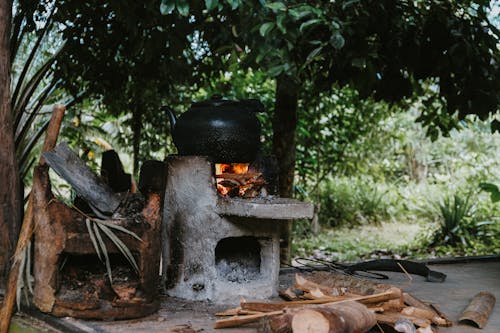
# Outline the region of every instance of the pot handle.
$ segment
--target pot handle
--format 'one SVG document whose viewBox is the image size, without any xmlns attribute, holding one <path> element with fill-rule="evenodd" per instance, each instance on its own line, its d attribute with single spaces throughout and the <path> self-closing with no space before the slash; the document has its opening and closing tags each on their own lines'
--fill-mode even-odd
<svg viewBox="0 0 500 333">
<path fill-rule="evenodd" d="M 177 119 L 175 113 L 171 107 L 165 105 L 163 106 L 161 106 L 161 111 L 166 112 L 169 119 L 171 131 L 172 133 L 176 125 Z"/>
</svg>

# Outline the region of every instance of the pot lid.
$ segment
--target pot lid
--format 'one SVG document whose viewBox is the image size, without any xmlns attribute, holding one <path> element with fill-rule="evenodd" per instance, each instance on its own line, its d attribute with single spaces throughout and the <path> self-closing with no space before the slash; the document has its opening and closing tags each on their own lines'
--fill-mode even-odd
<svg viewBox="0 0 500 333">
<path fill-rule="evenodd" d="M 264 112 L 264 106 L 259 100 L 255 99 L 233 100 L 228 100 L 223 98 L 221 94 L 216 94 L 209 99 L 202 101 L 197 102 L 193 102 L 191 106 L 194 108 L 222 108 L 229 107 L 242 110 L 258 112 Z"/>
</svg>

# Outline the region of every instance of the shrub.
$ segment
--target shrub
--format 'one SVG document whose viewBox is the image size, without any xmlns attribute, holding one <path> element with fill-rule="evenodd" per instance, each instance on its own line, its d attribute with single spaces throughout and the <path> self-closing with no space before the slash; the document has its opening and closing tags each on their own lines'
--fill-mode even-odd
<svg viewBox="0 0 500 333">
<path fill-rule="evenodd" d="M 328 181 L 321 190 L 320 199 L 321 209 L 319 215 L 320 222 L 325 225 L 333 226 L 350 225 L 356 225 L 370 223 L 380 223 L 383 219 L 387 217 L 387 206 L 383 199 L 385 194 L 378 188 L 377 184 L 367 180 L 353 179 L 343 179 L 339 178 Z"/>
</svg>

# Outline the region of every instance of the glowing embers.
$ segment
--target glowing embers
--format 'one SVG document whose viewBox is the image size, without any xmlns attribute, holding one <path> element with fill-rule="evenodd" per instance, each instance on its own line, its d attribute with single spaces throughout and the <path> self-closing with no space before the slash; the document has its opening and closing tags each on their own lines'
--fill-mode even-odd
<svg viewBox="0 0 500 333">
<path fill-rule="evenodd" d="M 262 173 L 251 169 L 248 163 L 232 163 L 230 164 L 215 164 L 215 174 L 218 192 L 223 196 L 234 197 L 253 198 L 259 196 L 265 196 L 267 193 L 264 187 L 266 183 Z"/>
</svg>

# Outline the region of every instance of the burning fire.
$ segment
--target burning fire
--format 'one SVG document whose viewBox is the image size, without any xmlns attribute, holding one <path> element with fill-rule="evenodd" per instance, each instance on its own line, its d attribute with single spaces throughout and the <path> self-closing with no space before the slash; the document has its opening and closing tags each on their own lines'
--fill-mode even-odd
<svg viewBox="0 0 500 333">
<path fill-rule="evenodd" d="M 249 172 L 249 163 L 232 163 L 230 164 L 215 164 L 215 173 L 218 191 L 223 196 L 228 196 L 253 197 L 259 194 L 259 192 L 265 182 L 260 172 Z"/>
<path fill-rule="evenodd" d="M 216 176 L 221 175 L 225 173 L 242 174 L 248 173 L 249 163 L 233 163 L 231 164 L 215 164 L 216 174 Z"/>
<path fill-rule="evenodd" d="M 228 195 L 231 189 L 231 186 L 226 186 L 222 183 L 225 181 L 224 174 L 245 174 L 248 173 L 249 163 L 238 163 L 224 164 L 215 164 L 215 170 L 217 182 L 217 188 L 220 194 L 224 196 Z"/>
</svg>

